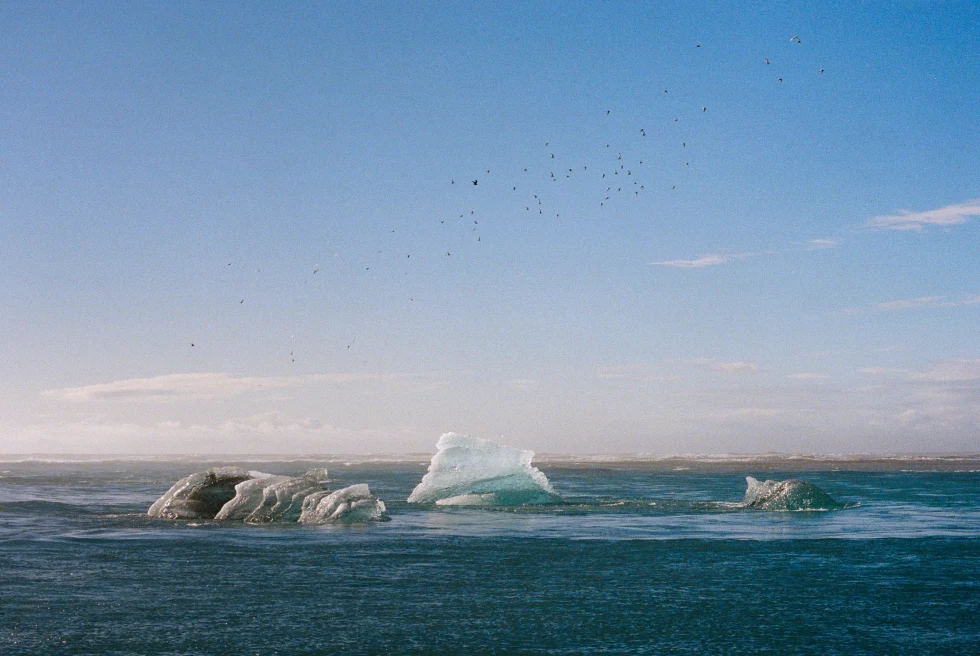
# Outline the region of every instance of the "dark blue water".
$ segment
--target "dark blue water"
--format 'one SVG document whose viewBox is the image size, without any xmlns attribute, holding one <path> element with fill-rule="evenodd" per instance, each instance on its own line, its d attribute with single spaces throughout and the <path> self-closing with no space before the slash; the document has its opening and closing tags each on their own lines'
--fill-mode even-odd
<svg viewBox="0 0 980 656">
<path fill-rule="evenodd" d="M 215 463 L 199 461 L 0 462 L 0 654 L 595 653 L 980 654 L 980 473 L 977 459 L 835 461 L 799 459 L 583 462 L 560 460 L 538 462 L 566 503 L 536 508 L 499 509 L 418 507 L 404 502 L 425 471 L 427 458 L 400 462 L 280 461 L 220 461 L 293 476 L 315 467 L 328 467 L 333 488 L 364 482 L 386 503 L 392 521 L 351 526 L 250 525 L 148 518 L 145 509 L 177 479 Z M 739 508 L 747 475 L 769 479 L 798 478 L 813 483 L 851 508 L 830 512 L 766 512 Z"/>
</svg>

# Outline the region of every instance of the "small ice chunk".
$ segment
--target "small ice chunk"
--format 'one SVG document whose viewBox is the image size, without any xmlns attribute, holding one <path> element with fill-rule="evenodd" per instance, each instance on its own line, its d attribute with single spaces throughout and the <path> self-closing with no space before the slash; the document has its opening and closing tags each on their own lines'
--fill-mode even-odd
<svg viewBox="0 0 980 656">
<path fill-rule="evenodd" d="M 372 497 L 368 484 L 357 484 L 331 492 L 322 491 L 307 496 L 304 500 L 298 522 L 306 524 L 345 523 L 372 521 L 383 521 L 388 519 L 385 504 L 379 499 Z"/>
<path fill-rule="evenodd" d="M 781 481 L 767 480 L 762 482 L 752 477 L 746 477 L 747 489 L 741 505 L 748 507 L 766 510 L 837 510 L 845 507 L 845 504 L 839 503 L 818 487 L 808 482 L 793 479 Z"/>
</svg>

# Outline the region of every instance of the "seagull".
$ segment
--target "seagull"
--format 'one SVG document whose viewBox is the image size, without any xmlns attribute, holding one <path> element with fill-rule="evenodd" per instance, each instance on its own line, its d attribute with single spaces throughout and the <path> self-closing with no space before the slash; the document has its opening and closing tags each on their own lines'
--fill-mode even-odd
<svg viewBox="0 0 980 656">
<path fill-rule="evenodd" d="M 478 184 L 478 180 L 473 180 L 472 183 L 475 186 L 479 185 Z"/>
<path fill-rule="evenodd" d="M 819 72 L 821 74 L 823 74 L 825 72 L 824 69 L 820 69 Z"/>
<path fill-rule="evenodd" d="M 765 61 L 766 65 L 770 65 L 771 63 L 770 59 L 769 58 L 765 58 Z"/>
</svg>

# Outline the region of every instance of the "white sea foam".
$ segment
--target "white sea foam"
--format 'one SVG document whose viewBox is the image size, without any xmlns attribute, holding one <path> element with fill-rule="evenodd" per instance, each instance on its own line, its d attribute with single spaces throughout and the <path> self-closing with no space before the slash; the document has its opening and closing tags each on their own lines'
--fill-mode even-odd
<svg viewBox="0 0 980 656">
<path fill-rule="evenodd" d="M 432 503 L 440 505 L 516 505 L 553 502 L 559 499 L 545 475 L 531 464 L 534 452 L 504 446 L 487 440 L 450 433 L 441 436 L 437 444 L 438 451 L 432 458 L 427 472 L 408 498 L 409 503 Z"/>
</svg>

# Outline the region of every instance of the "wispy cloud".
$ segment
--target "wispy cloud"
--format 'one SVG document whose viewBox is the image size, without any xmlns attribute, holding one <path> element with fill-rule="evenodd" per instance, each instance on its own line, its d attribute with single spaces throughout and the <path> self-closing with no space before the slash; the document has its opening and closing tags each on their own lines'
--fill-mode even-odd
<svg viewBox="0 0 980 656">
<path fill-rule="evenodd" d="M 664 382 L 678 379 L 677 375 L 669 375 L 662 373 L 659 367 L 646 363 L 636 363 L 634 364 L 616 365 L 601 367 L 597 370 L 597 377 L 604 380 L 625 380 L 637 382 Z"/>
<path fill-rule="evenodd" d="M 881 302 L 862 308 L 852 308 L 846 311 L 851 314 L 866 312 L 882 312 L 902 310 L 912 310 L 936 308 L 947 308 L 976 305 L 980 305 L 980 294 L 968 294 L 961 296 L 951 296 L 947 295 L 935 296 L 927 296 Z"/>
<path fill-rule="evenodd" d="M 651 262 L 650 264 L 653 265 L 692 269 L 703 268 L 725 264 L 734 261 L 753 257 L 757 253 L 746 252 L 741 253 L 720 253 L 704 255 L 697 258 L 688 260 L 680 259 Z"/>
<path fill-rule="evenodd" d="M 815 373 L 804 372 L 802 373 L 791 374 L 786 377 L 794 380 L 811 381 L 823 381 L 828 379 L 828 375 Z"/>
<path fill-rule="evenodd" d="M 368 373 L 317 374 L 301 376 L 259 377 L 235 376 L 227 373 L 213 372 L 172 374 L 144 378 L 129 379 L 83 386 L 48 390 L 41 393 L 45 398 L 68 402 L 166 402 L 229 399 L 256 392 L 266 392 L 320 383 L 346 383 L 395 381 L 419 377 L 412 374 Z"/>
<path fill-rule="evenodd" d="M 840 243 L 839 239 L 829 238 L 822 238 L 818 239 L 811 239 L 805 242 L 805 250 L 822 250 L 837 247 Z"/>
<path fill-rule="evenodd" d="M 754 363 L 742 361 L 735 361 L 731 362 L 718 362 L 713 364 L 712 368 L 720 372 L 736 374 L 755 373 L 759 372 L 763 369 L 758 365 Z"/>
<path fill-rule="evenodd" d="M 693 259 L 677 259 L 649 262 L 650 265 L 689 269 L 698 269 L 722 265 L 735 261 L 761 256 L 771 256 L 810 251 L 830 249 L 839 246 L 840 240 L 836 238 L 814 238 L 802 242 L 797 241 L 786 247 L 769 250 L 746 252 L 731 252 L 723 250 L 719 252 L 702 255 Z"/>
<path fill-rule="evenodd" d="M 314 417 L 286 415 L 277 410 L 211 422 L 189 422 L 170 419 L 156 422 L 136 422 L 100 415 L 90 416 L 79 420 L 44 423 L 27 426 L 0 425 L 0 436 L 11 453 L 62 453 L 79 452 L 93 454 L 346 454 L 379 452 L 392 449 L 392 443 L 405 445 L 410 450 L 417 450 L 423 444 L 416 429 L 410 426 L 394 425 L 375 428 L 335 426 Z"/>
<path fill-rule="evenodd" d="M 701 368 L 725 373 L 736 374 L 756 373 L 764 370 L 761 366 L 755 363 L 744 361 L 724 361 L 716 358 L 704 357 L 681 359 L 670 360 L 667 362 L 685 365 L 692 365 Z"/>
<path fill-rule="evenodd" d="M 907 373 L 907 369 L 880 367 L 867 367 L 863 368 L 859 368 L 857 371 L 862 374 L 872 376 L 879 376 L 903 373 Z"/>
<path fill-rule="evenodd" d="M 883 230 L 920 231 L 927 226 L 949 226 L 962 224 L 968 222 L 972 216 L 980 216 L 980 198 L 965 202 L 923 212 L 913 212 L 906 210 L 900 210 L 898 214 L 872 217 L 867 220 L 866 226 L 873 229 Z"/>
<path fill-rule="evenodd" d="M 926 370 L 912 375 L 912 380 L 942 383 L 950 383 L 980 381 L 980 359 L 958 359 L 939 361 Z"/>
</svg>

